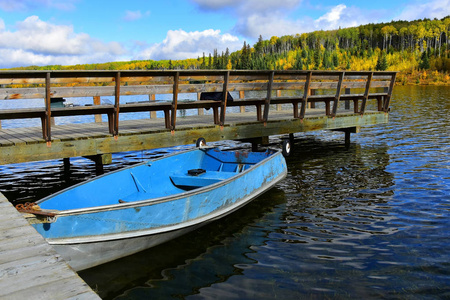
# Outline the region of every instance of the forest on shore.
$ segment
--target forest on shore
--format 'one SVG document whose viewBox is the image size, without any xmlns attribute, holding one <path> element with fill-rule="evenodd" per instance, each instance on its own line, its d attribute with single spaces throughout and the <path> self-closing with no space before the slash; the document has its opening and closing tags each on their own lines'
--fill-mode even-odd
<svg viewBox="0 0 450 300">
<path fill-rule="evenodd" d="M 69 66 L 54 65 L 41 67 L 34 66 L 14 68 L 24 70 L 133 70 L 208 69 L 294 70 L 348 70 L 361 71 L 365 70 L 392 71 L 398 71 L 397 84 L 428 84 L 445 85 L 450 84 L 450 51 L 449 47 L 450 23 L 450 15 L 442 19 L 427 19 L 411 21 L 393 21 L 389 23 L 368 24 L 355 27 L 324 31 L 316 31 L 308 33 L 278 37 L 274 36 L 269 39 L 264 39 L 261 35 L 253 47 L 245 42 L 239 51 L 231 52 L 227 49 L 214 51 L 196 58 L 181 60 L 146 60 L 77 65 Z"/>
</svg>

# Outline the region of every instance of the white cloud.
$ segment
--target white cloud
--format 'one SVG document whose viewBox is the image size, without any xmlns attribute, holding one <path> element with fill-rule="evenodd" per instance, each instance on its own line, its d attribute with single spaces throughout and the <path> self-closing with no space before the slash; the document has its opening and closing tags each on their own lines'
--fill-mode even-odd
<svg viewBox="0 0 450 300">
<path fill-rule="evenodd" d="M 242 47 L 242 45 L 238 38 L 229 34 L 221 34 L 220 30 L 216 30 L 210 29 L 202 31 L 187 32 L 180 29 L 178 30 L 169 30 L 166 37 L 163 42 L 155 44 L 142 51 L 138 56 L 138 58 L 143 59 L 162 60 L 160 59 L 178 59 L 195 58 L 203 55 L 203 51 L 207 55 L 213 52 L 214 49 L 221 51 L 228 47 L 230 51 L 234 51 Z"/>
<path fill-rule="evenodd" d="M 370 22 L 366 18 L 364 13 L 355 7 L 348 7 L 344 4 L 340 4 L 332 8 L 325 14 L 314 21 L 314 30 L 330 30 L 347 27 L 352 27 L 356 26 Z"/>
<path fill-rule="evenodd" d="M 339 21 L 343 11 L 347 8 L 346 5 L 342 4 L 340 4 L 333 8 L 327 13 L 316 20 L 316 22 L 319 22 L 324 21 L 330 23 L 334 23 Z"/>
<path fill-rule="evenodd" d="M 83 63 L 103 62 L 110 60 L 115 60 L 126 53 L 125 49 L 118 43 L 114 42 L 110 43 L 105 43 L 99 40 L 95 39 L 84 33 L 75 33 L 72 26 L 62 25 L 57 25 L 42 21 L 36 16 L 30 16 L 23 21 L 17 23 L 14 31 L 5 30 L 4 22 L 0 18 L 0 47 L 1 51 L 0 60 L 0 67 L 5 67 L 54 64 L 61 64 L 65 65 Z"/>
<path fill-rule="evenodd" d="M 293 34 L 298 33 L 302 26 L 301 22 L 289 20 L 283 17 L 282 13 L 277 13 L 270 16 L 253 14 L 239 20 L 235 26 L 234 30 L 247 37 L 255 38 L 261 35 L 266 39 L 272 36 L 279 36 Z M 277 15 L 280 18 L 276 18 Z"/>
<path fill-rule="evenodd" d="M 201 9 L 208 10 L 219 10 L 228 9 L 238 18 L 233 31 L 248 38 L 255 39 L 261 35 L 265 38 L 269 38 L 272 36 L 280 36 L 319 30 L 337 29 L 339 26 L 343 27 L 356 26 L 368 22 L 360 10 L 354 7 L 348 7 L 342 4 L 329 8 L 327 12 L 315 20 L 306 16 L 297 19 L 289 17 L 292 12 L 300 10 L 301 0 L 287 0 L 283 1 L 265 0 L 249 0 L 245 1 L 237 0 L 193 0 Z"/>
<path fill-rule="evenodd" d="M 291 19 L 287 17 L 287 13 L 283 10 L 274 11 L 266 14 L 264 10 L 260 10 L 264 13 L 254 13 L 246 15 L 240 18 L 236 24 L 234 30 L 247 37 L 255 39 L 260 35 L 267 39 L 273 36 L 294 35 L 298 33 L 310 32 L 317 30 L 329 30 L 336 29 L 340 27 L 349 27 L 361 25 L 369 22 L 358 8 L 352 7 L 347 7 L 344 3 L 336 6 L 329 8 L 327 12 L 315 20 L 306 16 L 299 19 Z M 289 5 L 294 5 L 293 0 Z"/>
<path fill-rule="evenodd" d="M 394 19 L 401 20 L 407 20 L 409 21 L 419 19 L 428 18 L 432 19 L 436 18 L 440 19 L 449 15 L 450 15 L 450 0 L 434 0 L 430 1 L 422 2 L 417 2 L 414 4 L 406 5 L 406 6 L 399 16 Z"/>
<path fill-rule="evenodd" d="M 146 16 L 148 16 L 150 15 L 150 11 L 143 13 L 139 10 L 135 11 L 131 11 L 127 10 L 125 13 L 125 15 L 123 18 L 125 21 L 130 22 L 138 20 Z"/>
</svg>

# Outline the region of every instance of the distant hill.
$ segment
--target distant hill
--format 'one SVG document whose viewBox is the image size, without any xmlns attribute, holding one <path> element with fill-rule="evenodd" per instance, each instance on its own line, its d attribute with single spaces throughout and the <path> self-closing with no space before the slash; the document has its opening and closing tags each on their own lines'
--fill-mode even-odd
<svg viewBox="0 0 450 300">
<path fill-rule="evenodd" d="M 450 15 L 442 19 L 406 21 L 394 21 L 389 23 L 369 24 L 356 27 L 325 31 L 316 31 L 308 33 L 278 37 L 274 36 L 267 40 L 260 36 L 259 40 L 252 47 L 245 42 L 241 50 L 230 53 L 228 49 L 220 52 L 216 49 L 213 54 L 210 53 L 201 57 L 183 60 L 169 60 L 157 61 L 149 60 L 66 66 L 57 65 L 41 67 L 33 66 L 14 69 L 33 70 L 106 70 L 165 69 L 257 69 L 286 70 L 290 69 L 307 70 L 394 70 L 400 72 L 396 81 L 401 84 L 450 84 L 450 51 L 449 47 L 450 23 Z"/>
</svg>

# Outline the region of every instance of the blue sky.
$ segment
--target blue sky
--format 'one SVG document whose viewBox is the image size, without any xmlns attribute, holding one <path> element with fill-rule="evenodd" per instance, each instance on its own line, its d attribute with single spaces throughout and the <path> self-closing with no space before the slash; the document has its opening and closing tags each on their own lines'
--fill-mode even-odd
<svg viewBox="0 0 450 300">
<path fill-rule="evenodd" d="M 322 30 L 334 29 L 395 20 L 412 20 L 426 18 L 442 18 L 450 14 L 450 0 L 378 0 L 374 1 L 352 0 L 331 1 L 293 0 L 149 0 L 108 1 L 101 0 L 0 0 L 0 68 L 35 65 L 59 64 L 64 65 L 143 59 L 173 59 L 196 58 L 204 53 L 212 53 L 214 49 L 234 51 L 241 48 L 244 41 L 253 45 L 260 34 L 265 40 L 275 35 L 280 36 Z"/>
</svg>

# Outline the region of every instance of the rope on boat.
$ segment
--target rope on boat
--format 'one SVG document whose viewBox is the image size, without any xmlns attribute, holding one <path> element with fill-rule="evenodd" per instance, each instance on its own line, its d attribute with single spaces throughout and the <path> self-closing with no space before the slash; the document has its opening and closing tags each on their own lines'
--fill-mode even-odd
<svg viewBox="0 0 450 300">
<path fill-rule="evenodd" d="M 28 213 L 33 214 L 37 216 L 49 217 L 52 218 L 56 216 L 56 213 L 51 212 L 47 211 L 43 211 L 36 203 L 32 202 L 27 202 L 25 203 L 16 205 L 16 208 L 19 212 L 24 213 Z"/>
</svg>

